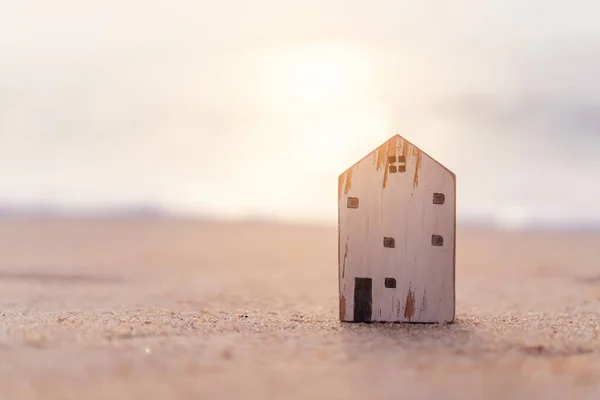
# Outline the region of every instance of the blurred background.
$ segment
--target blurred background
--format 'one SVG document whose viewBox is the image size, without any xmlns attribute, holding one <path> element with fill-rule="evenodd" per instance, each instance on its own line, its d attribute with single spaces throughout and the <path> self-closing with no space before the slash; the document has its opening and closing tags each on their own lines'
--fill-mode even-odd
<svg viewBox="0 0 600 400">
<path fill-rule="evenodd" d="M 458 222 L 485 222 L 506 227 L 549 225 L 579 227 L 600 225 L 600 86 L 598 82 L 600 67 L 600 4 L 594 1 L 548 0 L 544 2 L 498 1 L 325 1 L 282 2 L 271 0 L 210 2 L 206 1 L 108 0 L 101 2 L 22 0 L 2 3 L 0 18 L 0 213 L 6 215 L 40 213 L 114 213 L 169 214 L 218 218 L 267 219 L 334 224 L 337 218 L 337 175 L 394 134 L 400 133 L 458 174 Z"/>
</svg>

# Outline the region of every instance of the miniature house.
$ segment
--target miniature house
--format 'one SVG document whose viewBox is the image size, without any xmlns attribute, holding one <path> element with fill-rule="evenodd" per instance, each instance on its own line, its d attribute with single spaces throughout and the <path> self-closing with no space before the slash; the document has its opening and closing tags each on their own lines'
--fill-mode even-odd
<svg viewBox="0 0 600 400">
<path fill-rule="evenodd" d="M 356 322 L 390 322 L 443 323 L 453 322 L 455 317 L 455 241 L 456 219 L 456 179 L 453 173 L 401 136 L 396 135 L 339 176 L 339 309 L 341 321 Z"/>
</svg>

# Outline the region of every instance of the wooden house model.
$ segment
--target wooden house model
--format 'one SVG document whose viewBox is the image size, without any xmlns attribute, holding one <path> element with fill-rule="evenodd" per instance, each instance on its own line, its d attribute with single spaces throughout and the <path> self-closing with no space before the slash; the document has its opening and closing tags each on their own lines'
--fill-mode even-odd
<svg viewBox="0 0 600 400">
<path fill-rule="evenodd" d="M 449 323 L 455 320 L 455 277 L 456 177 L 451 171 L 398 134 L 358 162 L 339 177 L 339 226 L 339 316 L 341 321 L 354 322 L 376 322 Z"/>
</svg>

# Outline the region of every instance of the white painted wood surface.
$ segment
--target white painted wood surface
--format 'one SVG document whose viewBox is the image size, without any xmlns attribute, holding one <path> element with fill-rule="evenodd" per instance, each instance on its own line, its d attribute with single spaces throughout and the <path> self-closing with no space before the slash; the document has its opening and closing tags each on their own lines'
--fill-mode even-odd
<svg viewBox="0 0 600 400">
<path fill-rule="evenodd" d="M 453 322 L 455 317 L 455 247 L 456 215 L 456 179 L 454 174 L 401 136 L 396 135 L 341 175 L 339 181 L 339 270 L 340 316 L 341 321 L 354 321 L 355 278 L 372 278 L 371 321 L 430 323 Z M 390 156 L 405 156 L 406 172 L 390 173 L 388 162 Z M 433 193 L 442 193 L 445 197 L 445 204 L 434 204 Z M 383 246 L 384 237 L 395 238 L 395 248 L 387 248 Z M 443 236 L 443 246 L 432 245 L 432 235 Z M 348 197 L 358 198 L 358 208 L 348 208 Z M 395 278 L 396 288 L 385 288 L 385 278 Z"/>
</svg>

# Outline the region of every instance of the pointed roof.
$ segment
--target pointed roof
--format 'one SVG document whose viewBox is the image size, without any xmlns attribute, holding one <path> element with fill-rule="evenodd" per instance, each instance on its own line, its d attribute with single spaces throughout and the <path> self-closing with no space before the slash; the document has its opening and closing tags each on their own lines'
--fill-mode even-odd
<svg viewBox="0 0 600 400">
<path fill-rule="evenodd" d="M 393 142 L 397 148 L 400 143 L 403 150 L 402 154 L 407 156 L 414 152 L 415 154 L 419 153 L 431 159 L 455 177 L 455 174 L 448 168 L 440 162 L 399 134 L 396 134 L 385 142 L 356 162 L 340 175 L 344 175 L 347 171 L 363 161 L 367 158 L 376 154 L 378 158 L 377 163 L 378 164 L 377 168 L 380 169 L 385 163 L 385 158 L 386 154 L 392 147 L 388 146 Z"/>
<path fill-rule="evenodd" d="M 409 141 L 397 133 L 374 150 L 355 163 L 339 176 L 339 199 L 343 192 L 347 193 L 351 186 L 352 182 L 352 172 L 353 168 L 368 158 L 371 157 L 375 166 L 378 171 L 387 164 L 388 157 L 395 156 L 399 153 L 405 156 L 407 164 L 412 157 L 416 158 L 416 167 L 414 178 L 415 186 L 418 185 L 419 174 L 418 174 L 422 158 L 424 156 L 430 159 L 451 174 L 456 182 L 456 176 L 452 171 Z M 387 168 L 384 177 L 383 186 L 385 189 L 387 182 Z M 345 188 L 342 190 L 342 185 Z"/>
</svg>

